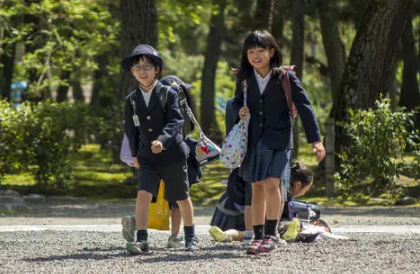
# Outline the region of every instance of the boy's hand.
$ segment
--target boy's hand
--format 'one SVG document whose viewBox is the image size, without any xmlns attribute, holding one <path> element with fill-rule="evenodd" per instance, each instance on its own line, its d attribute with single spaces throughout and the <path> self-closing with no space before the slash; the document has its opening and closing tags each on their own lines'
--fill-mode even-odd
<svg viewBox="0 0 420 274">
<path fill-rule="evenodd" d="M 161 153 L 163 149 L 163 146 L 161 142 L 157 140 L 151 142 L 152 146 L 151 147 L 152 152 L 155 154 Z"/>
<path fill-rule="evenodd" d="M 245 119 L 245 117 L 249 115 L 249 110 L 248 108 L 244 106 L 245 107 L 242 107 L 239 111 L 239 115 L 241 119 Z"/>
<path fill-rule="evenodd" d="M 140 167 L 139 163 L 137 159 L 137 157 L 133 157 L 133 163 L 135 168 L 139 168 Z"/>
<path fill-rule="evenodd" d="M 326 152 L 322 142 L 321 141 L 317 141 L 317 142 L 312 143 L 313 149 L 313 151 L 316 155 L 317 161 L 320 162 L 325 156 Z"/>
</svg>

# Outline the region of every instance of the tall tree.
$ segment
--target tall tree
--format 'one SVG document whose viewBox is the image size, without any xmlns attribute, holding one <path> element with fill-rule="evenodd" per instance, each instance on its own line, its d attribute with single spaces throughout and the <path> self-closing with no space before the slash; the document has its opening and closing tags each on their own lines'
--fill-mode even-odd
<svg viewBox="0 0 420 274">
<path fill-rule="evenodd" d="M 349 110 L 366 109 L 373 106 L 381 93 L 386 94 L 392 83 L 397 43 L 401 35 L 410 7 L 412 0 L 402 0 L 398 1 L 390 0 L 370 0 L 362 20 L 359 25 L 343 75 L 337 102 L 335 102 L 333 117 L 339 122 L 349 122 Z M 343 127 L 339 126 L 336 129 L 336 152 L 340 153 L 343 145 L 348 145 L 349 139 L 346 132 Z"/>
<path fill-rule="evenodd" d="M 222 140 L 222 135 L 216 121 L 215 110 L 215 80 L 217 65 L 219 58 L 223 39 L 225 31 L 225 18 L 224 14 L 227 2 L 226 0 L 219 0 L 214 6 L 215 11 L 212 15 L 210 25 L 210 29 L 207 41 L 204 66 L 202 75 L 200 121 L 203 130 L 216 141 L 219 142 Z"/>
<path fill-rule="evenodd" d="M 263 29 L 268 30 L 270 33 L 272 29 L 273 16 L 274 4 L 274 0 L 258 0 L 256 9 L 255 14 L 255 25 L 256 29 Z"/>
<path fill-rule="evenodd" d="M 402 35 L 402 51 L 404 66 L 403 75 L 403 79 L 400 98 L 399 105 L 407 108 L 407 110 L 412 110 L 420 106 L 420 92 L 418 83 L 417 79 L 418 65 L 418 59 L 416 58 L 415 39 L 414 41 L 413 28 L 412 17 L 413 16 L 409 15 L 404 29 Z M 420 124 L 419 115 L 417 115 L 416 120 L 416 127 L 419 128 Z"/>
<path fill-rule="evenodd" d="M 346 60 L 345 52 L 345 48 L 340 36 L 339 27 L 339 23 L 337 1 L 333 0 L 324 0 L 319 2 L 319 14 L 323 45 L 327 57 L 329 70 L 328 68 L 331 87 L 333 102 L 337 103 L 341 79 L 343 74 Z"/>
<path fill-rule="evenodd" d="M 297 66 L 300 79 L 303 80 L 304 51 L 305 27 L 305 0 L 292 0 L 293 10 L 292 29 L 293 33 L 292 38 L 291 63 L 292 64 Z M 293 150 L 292 156 L 295 160 L 298 158 L 299 144 L 299 124 L 297 121 L 293 126 Z"/>
<path fill-rule="evenodd" d="M 120 44 L 122 56 L 123 57 L 130 54 L 137 44 L 148 44 L 156 48 L 158 40 L 157 12 L 154 0 L 120 0 L 121 20 L 121 44 Z M 128 73 L 121 71 L 120 77 L 121 87 L 118 98 L 123 99 L 131 90 L 135 85 L 136 87 L 135 79 Z"/>
<path fill-rule="evenodd" d="M 69 81 L 71 74 L 71 72 L 67 70 L 62 70 L 60 77 L 60 83 L 58 87 L 57 92 L 56 101 L 59 102 L 63 102 L 67 100 L 68 91 L 69 87 Z"/>
<path fill-rule="evenodd" d="M 3 66 L 2 70 L 2 74 L 0 82 L 0 86 L 1 90 L 0 99 L 4 99 L 9 100 L 11 95 L 11 87 L 14 69 L 15 51 L 15 43 L 12 43 L 14 44 L 8 46 L 3 52 L 4 53 L 0 55 L 0 62 Z"/>
</svg>

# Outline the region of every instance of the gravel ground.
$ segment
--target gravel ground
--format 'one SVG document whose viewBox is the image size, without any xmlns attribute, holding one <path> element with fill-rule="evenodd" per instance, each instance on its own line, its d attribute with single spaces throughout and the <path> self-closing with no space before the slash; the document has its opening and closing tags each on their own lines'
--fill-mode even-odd
<svg viewBox="0 0 420 274">
<path fill-rule="evenodd" d="M 343 241 L 323 240 L 313 244 L 294 243 L 277 249 L 273 254 L 261 256 L 250 256 L 245 254 L 239 244 L 215 244 L 208 235 L 200 235 L 200 251 L 189 253 L 182 250 L 166 250 L 168 233 L 152 232 L 150 238 L 153 253 L 140 256 L 131 256 L 124 249 L 125 243 L 120 233 L 86 232 L 69 231 L 65 232 L 55 231 L 0 232 L 0 273 L 187 273 L 378 273 L 420 273 L 420 234 L 350 233 L 346 234 L 351 240 Z M 119 224 L 121 216 L 132 212 L 134 204 L 131 200 L 124 203 L 89 203 L 65 205 L 61 204 L 52 204 L 32 206 L 30 212 L 15 214 L 1 214 L 0 225 L 47 224 Z M 322 210 L 322 216 L 332 227 L 344 225 L 420 225 L 420 210 L 415 207 L 392 207 L 370 208 L 327 208 Z M 196 208 L 196 224 L 208 224 L 213 209 L 209 207 Z"/>
<path fill-rule="evenodd" d="M 201 250 L 193 253 L 189 253 L 182 250 L 169 250 L 165 248 L 168 235 L 161 233 L 151 234 L 151 243 L 153 250 L 151 254 L 140 256 L 131 256 L 124 249 L 124 244 L 119 233 L 67 232 L 45 231 L 47 232 L 24 232 L 0 233 L 0 273 L 7 273 L 191 273 L 347 273 L 420 273 L 419 247 L 420 241 L 418 235 L 365 234 L 359 233 L 353 235 L 349 234 L 351 241 L 324 241 L 311 244 L 294 243 L 277 249 L 275 253 L 262 256 L 254 256 L 246 255 L 239 245 L 214 244 L 207 235 L 200 237 Z"/>
</svg>

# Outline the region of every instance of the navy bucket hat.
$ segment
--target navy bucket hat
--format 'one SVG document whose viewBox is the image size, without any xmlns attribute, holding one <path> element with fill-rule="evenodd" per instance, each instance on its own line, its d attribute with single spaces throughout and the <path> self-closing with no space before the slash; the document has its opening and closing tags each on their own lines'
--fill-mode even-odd
<svg viewBox="0 0 420 274">
<path fill-rule="evenodd" d="M 127 71 L 130 71 L 132 64 L 132 59 L 137 56 L 144 55 L 154 60 L 158 65 L 160 69 L 160 72 L 162 72 L 164 64 L 163 60 L 160 56 L 158 51 L 151 46 L 149 45 L 142 44 L 137 46 L 136 47 L 131 54 L 122 59 L 121 64 L 122 68 Z"/>
<path fill-rule="evenodd" d="M 180 79 L 177 76 L 173 75 L 169 75 L 164 77 L 160 80 L 163 85 L 165 85 L 170 86 L 174 84 L 182 86 L 186 89 L 189 89 L 194 86 L 193 85 L 185 83 Z"/>
</svg>

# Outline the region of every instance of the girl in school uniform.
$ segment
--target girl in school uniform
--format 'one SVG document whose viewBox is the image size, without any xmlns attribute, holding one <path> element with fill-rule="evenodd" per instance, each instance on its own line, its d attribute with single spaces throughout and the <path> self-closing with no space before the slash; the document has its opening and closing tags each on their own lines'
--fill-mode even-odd
<svg viewBox="0 0 420 274">
<path fill-rule="evenodd" d="M 234 101 L 239 110 L 239 117 L 244 120 L 246 116 L 251 115 L 248 131 L 248 147 L 246 156 L 240 167 L 240 175 L 244 181 L 252 182 L 252 221 L 254 233 L 254 239 L 247 249 L 247 254 L 254 254 L 272 252 L 276 247 L 277 240 L 275 234 L 279 216 L 281 216 L 281 202 L 286 200 L 287 191 L 289 187 L 290 173 L 290 161 L 292 146 L 292 121 L 283 87 L 279 78 L 284 71 L 279 68 L 282 64 L 282 57 L 279 48 L 271 34 L 266 31 L 257 30 L 250 33 L 244 41 L 240 66 L 236 71 L 237 82 Z M 302 121 L 308 143 L 312 143 L 318 162 L 324 158 L 325 152 L 315 114 L 307 95 L 296 75 L 289 71 L 289 76 L 292 93 L 292 99 L 295 104 Z M 247 107 L 243 106 L 244 99 L 242 85 L 245 80 L 247 87 Z"/>
</svg>

